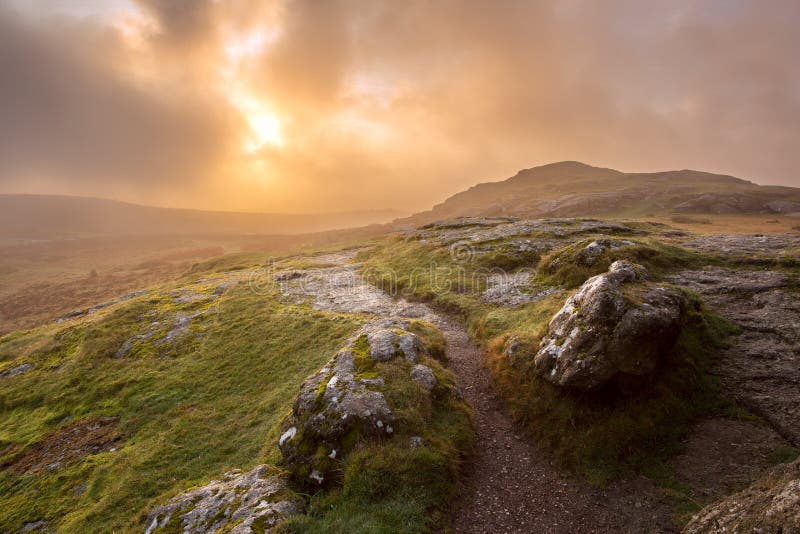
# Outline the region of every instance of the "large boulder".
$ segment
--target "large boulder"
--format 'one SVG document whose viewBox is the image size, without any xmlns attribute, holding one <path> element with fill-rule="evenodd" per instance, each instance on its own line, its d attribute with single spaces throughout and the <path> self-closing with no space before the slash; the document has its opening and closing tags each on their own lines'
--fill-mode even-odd
<svg viewBox="0 0 800 534">
<path fill-rule="evenodd" d="M 695 515 L 683 530 L 685 534 L 716 533 L 778 533 L 793 534 L 800 533 L 800 458 L 790 464 L 777 467 L 766 476 L 746 489 L 719 502 L 708 506 Z"/>
<path fill-rule="evenodd" d="M 617 378 L 643 377 L 652 373 L 660 357 L 672 347 L 679 333 L 681 315 L 685 298 L 680 291 L 646 282 L 648 274 L 644 267 L 627 261 L 615 261 L 608 271 L 587 280 L 550 321 L 547 334 L 543 338 L 533 361 L 538 374 L 555 385 L 586 391 L 598 390 Z"/>
<path fill-rule="evenodd" d="M 262 465 L 246 473 L 232 472 L 225 474 L 220 481 L 214 480 L 205 485 L 188 491 L 174 497 L 165 505 L 156 508 L 147 516 L 145 534 L 164 532 L 181 532 L 187 534 L 202 534 L 208 532 L 217 532 L 221 529 L 231 534 L 244 534 L 270 532 L 286 517 L 303 513 L 303 500 L 288 489 L 284 478 L 275 469 Z"/>
<path fill-rule="evenodd" d="M 340 462 L 360 441 L 392 438 L 396 417 L 383 392 L 387 380 L 380 373 L 379 364 L 391 364 L 410 368 L 426 353 L 426 349 L 417 336 L 407 330 L 409 324 L 400 320 L 382 320 L 368 324 L 320 370 L 306 379 L 294 402 L 292 411 L 282 423 L 279 446 L 287 466 L 302 484 L 321 485 L 332 479 L 331 473 L 340 469 Z M 435 384 L 435 379 L 420 368 L 430 371 L 428 367 L 418 365 L 414 370 L 397 373 L 410 381 L 422 381 L 420 388 L 421 394 L 429 394 Z"/>
</svg>

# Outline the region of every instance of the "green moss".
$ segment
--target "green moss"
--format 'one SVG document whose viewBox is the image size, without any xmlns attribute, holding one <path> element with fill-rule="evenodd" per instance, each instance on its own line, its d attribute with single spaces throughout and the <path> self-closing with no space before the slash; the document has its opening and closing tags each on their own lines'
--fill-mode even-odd
<svg viewBox="0 0 800 534">
<path fill-rule="evenodd" d="M 351 346 L 351 349 L 353 353 L 353 359 L 354 365 L 358 373 L 369 373 L 374 371 L 375 367 L 375 362 L 370 355 L 370 348 L 367 336 L 366 334 L 362 334 L 355 339 Z"/>
</svg>

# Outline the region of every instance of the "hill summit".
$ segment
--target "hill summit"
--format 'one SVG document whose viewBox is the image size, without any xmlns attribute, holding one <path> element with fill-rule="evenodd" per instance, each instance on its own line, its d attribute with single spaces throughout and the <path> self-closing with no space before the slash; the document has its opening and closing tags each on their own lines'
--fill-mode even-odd
<svg viewBox="0 0 800 534">
<path fill-rule="evenodd" d="M 420 213 L 400 222 L 420 224 L 462 216 L 560 217 L 596 215 L 638 216 L 674 212 L 724 214 L 726 213 L 800 213 L 800 189 L 780 186 L 763 186 L 735 177 L 691 170 L 680 170 L 649 173 L 626 173 L 612 169 L 596 167 L 575 161 L 564 161 L 522 170 L 515 175 L 503 181 L 478 184 L 449 198 L 429 211 Z"/>
</svg>

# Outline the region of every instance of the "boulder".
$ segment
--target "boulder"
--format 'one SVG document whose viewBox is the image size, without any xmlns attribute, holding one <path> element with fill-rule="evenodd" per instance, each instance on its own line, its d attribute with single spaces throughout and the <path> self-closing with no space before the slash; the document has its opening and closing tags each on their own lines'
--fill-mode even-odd
<svg viewBox="0 0 800 534">
<path fill-rule="evenodd" d="M 719 502 L 708 506 L 695 515 L 683 530 L 684 534 L 753 532 L 774 533 L 800 533 L 800 458 L 790 464 L 776 467 L 772 472 L 746 489 Z"/>
<path fill-rule="evenodd" d="M 221 529 L 232 534 L 249 534 L 255 532 L 271 532 L 285 517 L 303 513 L 303 500 L 289 490 L 283 477 L 267 466 L 261 465 L 246 473 L 232 472 L 225 474 L 221 481 L 212 481 L 205 485 L 188 491 L 174 497 L 166 504 L 153 510 L 147 517 L 145 534 L 164 532 L 181 532 L 187 534 L 216 532 Z"/>
<path fill-rule="evenodd" d="M 321 485 L 330 480 L 332 472 L 339 470 L 341 459 L 361 441 L 390 438 L 394 432 L 395 416 L 383 393 L 386 379 L 378 374 L 377 362 L 408 366 L 426 353 L 426 349 L 416 335 L 408 331 L 406 322 L 398 320 L 383 320 L 368 324 L 320 370 L 307 378 L 294 402 L 292 412 L 282 423 L 282 433 L 278 444 L 287 465 L 301 483 Z M 432 377 L 421 371 L 416 374 L 428 384 L 431 377 L 436 384 L 431 369 L 420 364 L 414 369 L 425 368 Z"/>
<path fill-rule="evenodd" d="M 630 246 L 637 245 L 634 241 L 606 238 L 597 238 L 599 239 L 587 240 L 576 243 L 568 247 L 561 253 L 551 260 L 547 270 L 554 272 L 566 264 L 574 264 L 585 267 L 590 267 L 594 265 L 600 257 L 608 251 Z"/>
<path fill-rule="evenodd" d="M 685 298 L 681 291 L 645 282 L 649 275 L 644 267 L 627 261 L 615 261 L 608 271 L 587 280 L 551 320 L 534 359 L 535 368 L 538 374 L 555 385 L 586 391 L 598 390 L 616 378 L 642 377 L 652 373 L 660 357 L 672 347 L 679 333 L 681 315 Z"/>
<path fill-rule="evenodd" d="M 411 380 L 420 385 L 424 389 L 429 392 L 434 389 L 438 382 L 431 368 L 424 365 L 416 364 L 410 373 Z"/>
</svg>

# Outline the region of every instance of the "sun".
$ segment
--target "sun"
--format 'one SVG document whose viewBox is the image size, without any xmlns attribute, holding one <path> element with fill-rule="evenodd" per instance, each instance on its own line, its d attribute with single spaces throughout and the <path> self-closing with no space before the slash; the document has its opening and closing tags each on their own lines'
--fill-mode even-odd
<svg viewBox="0 0 800 534">
<path fill-rule="evenodd" d="M 255 112 L 247 115 L 246 117 L 250 130 L 250 134 L 245 144 L 245 150 L 248 152 L 255 152 L 267 145 L 274 146 L 279 146 L 283 145 L 283 140 L 280 120 L 274 115 L 268 112 Z"/>
<path fill-rule="evenodd" d="M 284 139 L 281 121 L 268 104 L 261 99 L 252 96 L 241 89 L 237 88 L 230 97 L 231 102 L 240 113 L 247 127 L 244 133 L 243 150 L 248 153 L 254 153 L 267 146 L 280 147 L 284 145 Z"/>
</svg>

